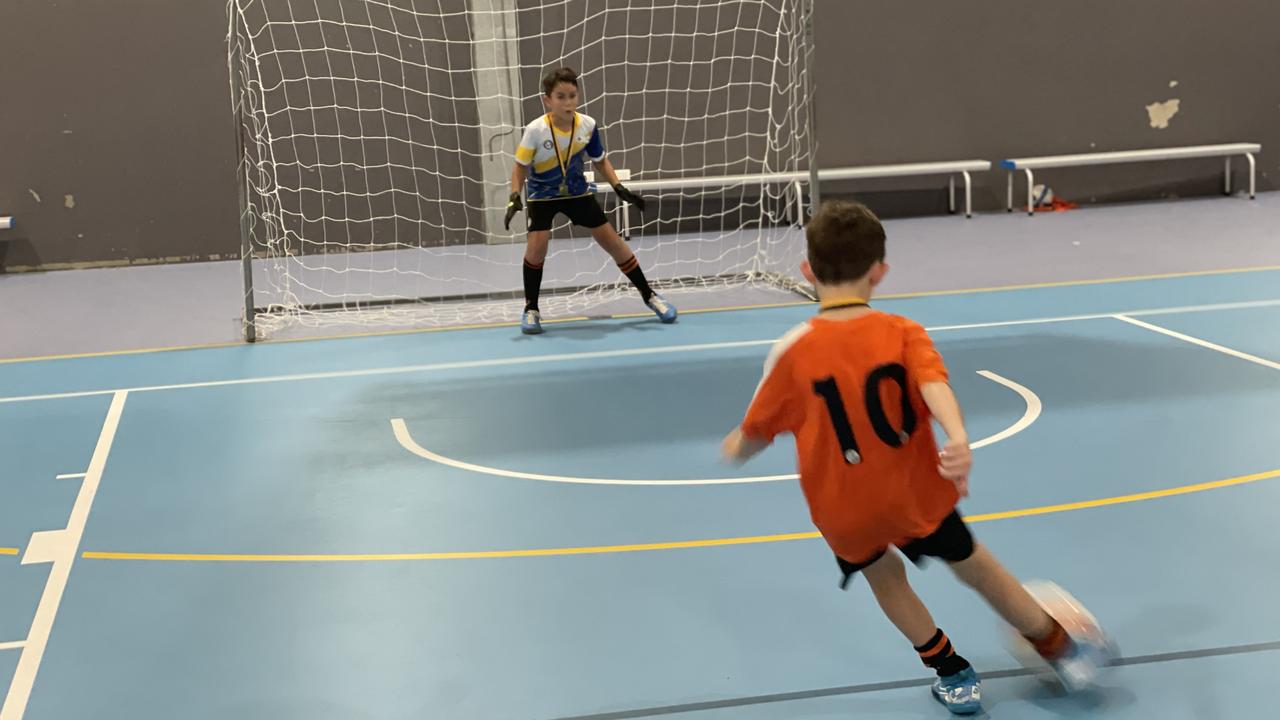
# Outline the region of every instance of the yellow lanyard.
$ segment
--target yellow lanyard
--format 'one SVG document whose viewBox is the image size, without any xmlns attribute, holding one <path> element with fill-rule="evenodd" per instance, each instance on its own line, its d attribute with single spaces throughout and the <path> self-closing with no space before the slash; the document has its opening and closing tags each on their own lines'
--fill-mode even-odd
<svg viewBox="0 0 1280 720">
<path fill-rule="evenodd" d="M 823 301 L 820 306 L 819 312 L 823 312 L 833 310 L 851 307 L 868 307 L 869 305 L 865 299 L 856 297 L 834 299 L 827 301 Z"/>
<path fill-rule="evenodd" d="M 561 158 L 555 128 L 552 122 L 550 112 L 545 117 L 546 121 L 551 132 L 551 137 L 553 146 L 558 164 L 562 172 L 562 179 L 559 188 L 559 195 L 568 195 L 567 179 L 567 168 L 571 158 L 571 154 L 573 139 L 576 133 L 577 114 L 575 111 L 568 140 L 568 145 L 563 161 Z"/>
</svg>

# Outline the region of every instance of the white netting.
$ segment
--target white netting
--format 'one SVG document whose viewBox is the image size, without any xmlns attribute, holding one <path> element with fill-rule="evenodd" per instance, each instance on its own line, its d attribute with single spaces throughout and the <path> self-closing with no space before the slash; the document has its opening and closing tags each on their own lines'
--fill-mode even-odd
<svg viewBox="0 0 1280 720">
<path fill-rule="evenodd" d="M 613 166 L 632 175 L 627 184 L 651 201 L 646 215 L 629 209 L 631 243 L 652 283 L 668 293 L 772 281 L 798 261 L 802 234 L 789 220 L 798 209 L 797 188 L 776 178 L 807 173 L 811 146 L 806 69 L 812 57 L 803 26 L 813 0 L 229 0 L 229 64 L 242 148 L 243 226 L 254 260 L 254 295 L 259 327 L 268 330 L 283 323 L 442 324 L 516 320 L 522 304 L 523 215 L 506 231 L 501 227 L 513 154 L 525 123 L 542 114 L 540 79 L 547 70 L 567 64 L 581 73 L 581 112 L 597 118 Z M 560 218 L 546 263 L 541 306 L 545 317 L 579 313 L 634 292 L 608 256 L 581 230 L 568 231 Z M 772 177 L 699 187 L 648 188 L 652 181 L 744 174 Z M 611 192 L 598 195 L 616 226 L 619 222 Z"/>
</svg>

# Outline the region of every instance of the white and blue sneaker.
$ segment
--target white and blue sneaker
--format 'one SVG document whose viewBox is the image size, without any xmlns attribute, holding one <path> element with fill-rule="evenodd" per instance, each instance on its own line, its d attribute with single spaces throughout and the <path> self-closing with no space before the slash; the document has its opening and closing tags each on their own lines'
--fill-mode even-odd
<svg viewBox="0 0 1280 720">
<path fill-rule="evenodd" d="M 1067 692 L 1080 692 L 1096 685 L 1098 680 L 1119 656 L 1119 651 L 1113 640 L 1107 635 L 1095 617 L 1075 597 L 1053 582 L 1044 580 L 1030 580 L 1025 583 L 1026 589 L 1048 614 L 1061 624 L 1068 636 L 1070 644 L 1060 657 L 1052 658 L 1041 658 L 1028 641 L 1011 631 L 1010 651 L 1026 666 L 1036 670 L 1043 676 L 1051 672 Z"/>
<path fill-rule="evenodd" d="M 981 708 L 981 683 L 975 671 L 970 667 L 958 673 L 944 677 L 940 677 L 933 683 L 932 690 L 933 696 L 953 714 L 960 715 L 968 715 L 977 713 Z"/>
<path fill-rule="evenodd" d="M 1093 687 L 1104 670 L 1115 661 L 1118 652 L 1108 639 L 1083 636 L 1072 636 L 1070 647 L 1062 656 L 1050 662 L 1053 671 L 1065 689 L 1070 692 L 1079 692 Z"/>
<path fill-rule="evenodd" d="M 540 312 L 535 309 L 527 309 L 523 314 L 521 324 L 521 332 L 528 335 L 539 334 L 543 332 L 540 319 Z"/>
<path fill-rule="evenodd" d="M 675 322 L 677 318 L 677 309 L 667 301 L 662 296 L 655 292 L 645 304 L 657 315 L 661 322 L 667 324 Z"/>
</svg>

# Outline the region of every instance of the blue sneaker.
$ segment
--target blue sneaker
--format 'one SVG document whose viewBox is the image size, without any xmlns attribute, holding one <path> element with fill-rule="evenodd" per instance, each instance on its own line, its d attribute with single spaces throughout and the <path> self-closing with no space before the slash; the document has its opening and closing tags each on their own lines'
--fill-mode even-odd
<svg viewBox="0 0 1280 720">
<path fill-rule="evenodd" d="M 541 334 L 543 331 L 540 320 L 540 311 L 533 309 L 528 309 L 523 314 L 521 324 L 521 330 L 523 334 L 531 335 L 536 334 Z"/>
<path fill-rule="evenodd" d="M 1015 653 L 1027 666 L 1049 667 L 1067 692 L 1077 692 L 1090 688 L 1119 655 L 1118 649 L 1092 614 L 1075 597 L 1053 582 L 1044 580 L 1032 580 L 1025 583 L 1026 589 L 1048 614 L 1061 624 L 1069 637 L 1069 645 L 1058 658 L 1040 658 L 1028 642 L 1021 640 L 1021 649 L 1015 649 Z"/>
<path fill-rule="evenodd" d="M 1106 637 L 1091 637 L 1080 635 L 1072 636 L 1070 648 L 1058 658 L 1050 662 L 1051 667 L 1065 689 L 1071 692 L 1079 692 L 1093 686 L 1101 674 L 1118 656 L 1115 648 Z"/>
<path fill-rule="evenodd" d="M 971 667 L 958 673 L 937 679 L 932 686 L 933 696 L 953 714 L 962 715 L 976 714 L 981 708 L 981 683 L 976 673 Z"/>
<path fill-rule="evenodd" d="M 677 315 L 677 309 L 667 301 L 660 295 L 655 292 L 651 296 L 649 300 L 646 304 L 657 316 L 662 322 L 667 324 L 675 322 Z"/>
</svg>

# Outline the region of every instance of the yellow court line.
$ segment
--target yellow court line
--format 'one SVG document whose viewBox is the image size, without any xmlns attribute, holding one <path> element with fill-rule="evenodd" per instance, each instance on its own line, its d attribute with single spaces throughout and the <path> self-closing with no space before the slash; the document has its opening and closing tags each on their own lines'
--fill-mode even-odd
<svg viewBox="0 0 1280 720">
<path fill-rule="evenodd" d="M 20 551 L 18 548 L 14 548 L 0 547 L 0 555 L 18 555 Z"/>
<path fill-rule="evenodd" d="M 987 293 L 1019 290 L 1085 286 L 1143 281 L 1259 272 L 1280 270 L 1280 265 L 1250 267 L 1214 270 L 1191 271 L 1123 276 L 1086 280 L 1059 281 L 1036 283 L 972 288 L 953 290 L 926 291 L 892 294 L 876 295 L 875 299 L 905 299 L 929 297 Z"/>
<path fill-rule="evenodd" d="M 1280 265 L 1263 266 L 1125 276 L 1098 279 L 1049 282 L 877 295 L 876 300 L 892 300 L 944 296 L 952 296 L 1022 290 L 1082 286 L 1152 280 L 1246 273 L 1280 270 Z M 78 359 L 246 346 L 244 342 L 217 343 L 164 347 L 0 359 L 0 365 L 53 360 Z M 516 322 L 505 322 L 428 328 L 412 328 L 342 335 L 281 339 L 266 341 L 271 344 L 324 341 L 510 327 L 518 326 Z M 787 302 L 685 310 L 681 315 L 790 307 L 813 304 L 807 300 Z M 544 320 L 542 324 L 577 322 L 591 320 L 589 316 L 570 317 Z M 650 316 L 650 312 L 610 315 L 614 320 Z"/>
<path fill-rule="evenodd" d="M 319 555 L 295 554 L 211 554 L 84 552 L 83 557 L 88 559 L 152 561 L 229 562 L 331 562 L 483 559 L 585 555 L 714 547 L 781 542 L 820 538 L 818 531 L 794 533 L 641 544 L 490 551 L 424 553 Z M 1185 486 L 1084 501 L 968 516 L 965 522 L 974 523 L 1064 512 L 1129 503 L 1200 492 L 1245 484 L 1280 477 L 1280 468 L 1271 471 Z"/>
</svg>

